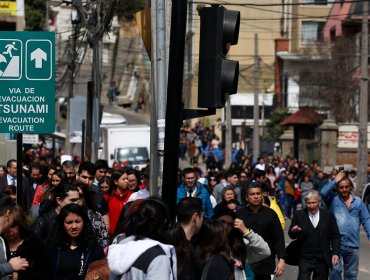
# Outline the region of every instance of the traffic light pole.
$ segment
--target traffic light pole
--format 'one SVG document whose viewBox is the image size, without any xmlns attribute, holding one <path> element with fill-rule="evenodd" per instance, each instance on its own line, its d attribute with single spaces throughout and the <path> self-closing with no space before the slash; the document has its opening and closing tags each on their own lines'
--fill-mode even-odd
<svg viewBox="0 0 370 280">
<path fill-rule="evenodd" d="M 169 64 L 168 76 L 167 99 L 165 125 L 165 140 L 163 174 L 162 199 L 167 204 L 172 220 L 175 220 L 176 197 L 177 189 L 178 158 L 179 154 L 179 134 L 182 117 L 182 111 L 183 107 L 182 102 L 183 77 L 184 59 L 184 52 L 186 28 L 187 1 L 179 0 L 174 0 L 172 3 L 171 30 L 170 37 Z"/>
</svg>

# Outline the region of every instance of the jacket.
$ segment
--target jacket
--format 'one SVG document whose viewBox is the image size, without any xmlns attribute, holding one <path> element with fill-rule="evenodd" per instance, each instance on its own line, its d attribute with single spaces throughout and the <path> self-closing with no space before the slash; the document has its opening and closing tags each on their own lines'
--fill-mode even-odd
<svg viewBox="0 0 370 280">
<path fill-rule="evenodd" d="M 110 225 L 109 232 L 112 236 L 115 232 L 115 229 L 117 225 L 117 223 L 119 219 L 120 214 L 124 206 L 132 193 L 131 191 L 127 189 L 122 193 L 116 192 L 118 191 L 113 191 L 113 192 L 109 198 L 109 203 L 108 201 L 109 209 L 109 215 Z"/>
<path fill-rule="evenodd" d="M 0 279 L 2 280 L 6 280 L 10 279 L 9 276 L 10 275 L 13 273 L 13 269 L 11 265 L 7 262 L 6 253 L 5 243 L 2 237 L 0 235 Z"/>
<path fill-rule="evenodd" d="M 271 255 L 263 260 L 253 264 L 253 271 L 259 274 L 273 274 L 275 267 L 275 257 L 284 259 L 285 253 L 285 248 L 284 233 L 277 215 L 272 209 L 262 206 L 259 211 L 255 213 L 247 206 L 240 209 L 236 212 L 237 216 L 242 219 L 246 227 L 252 230 L 257 233 L 267 242 L 269 246 L 271 251 Z"/>
<path fill-rule="evenodd" d="M 324 209 L 320 209 L 320 214 L 319 222 L 316 228 L 320 237 L 319 242 L 321 252 L 325 260 L 329 267 L 333 266 L 331 260 L 333 255 L 339 256 L 340 244 L 340 237 L 338 227 L 334 217 L 330 211 Z M 306 244 L 306 240 L 309 232 L 309 228 L 312 224 L 309 218 L 308 209 L 300 210 L 295 212 L 288 233 L 291 238 L 300 240 L 298 252 L 298 258 L 302 249 Z M 302 230 L 294 233 L 291 229 L 297 224 Z"/>
<path fill-rule="evenodd" d="M 321 189 L 320 193 L 324 200 L 328 208 L 331 210 L 335 217 L 339 230 L 341 238 L 341 246 L 346 247 L 359 248 L 360 244 L 360 225 L 361 223 L 366 232 L 368 240 L 370 240 L 370 215 L 365 205 L 361 199 L 353 194 L 351 204 L 349 210 L 344 202 L 333 189 L 336 187 L 336 182 L 337 181 L 333 180 L 328 183 Z"/>
<path fill-rule="evenodd" d="M 45 245 L 46 245 L 49 239 L 54 227 L 56 218 L 57 218 L 57 214 L 55 210 L 54 209 L 50 211 L 37 218 L 34 222 L 31 227 L 31 230 L 36 237 Z"/>
<path fill-rule="evenodd" d="M 83 252 L 83 257 L 81 257 L 81 274 L 83 275 L 79 276 L 75 275 L 76 279 L 84 279 L 86 275 L 88 267 L 92 262 L 106 258 L 102 247 L 97 241 L 94 245 L 89 248 L 86 248 Z M 55 251 L 52 257 L 51 262 L 52 269 L 53 273 L 53 278 L 51 279 L 57 279 L 58 277 L 58 272 L 62 269 L 60 265 L 61 259 L 61 255 L 63 250 L 67 250 L 64 248 L 58 247 Z"/>
<path fill-rule="evenodd" d="M 202 205 L 205 215 L 206 218 L 211 218 L 213 215 L 213 209 L 212 204 L 210 199 L 210 195 L 207 190 L 208 189 L 204 188 L 202 184 L 197 184 L 196 187 L 197 188 L 196 192 L 193 197 L 200 198 L 202 201 Z M 183 198 L 187 197 L 187 189 L 184 183 L 183 183 L 178 187 L 177 192 L 177 203 L 179 203 Z"/>
<path fill-rule="evenodd" d="M 121 241 L 119 244 L 114 244 L 109 247 L 108 256 L 108 264 L 111 272 L 110 279 L 141 280 L 150 279 L 173 280 L 177 279 L 177 264 L 175 248 L 171 245 L 167 245 L 151 239 L 135 240 L 133 235 Z M 146 258 L 140 258 L 140 257 L 146 254 Z M 149 257 L 148 252 L 152 252 Z M 157 252 L 153 252 L 154 248 Z"/>
</svg>

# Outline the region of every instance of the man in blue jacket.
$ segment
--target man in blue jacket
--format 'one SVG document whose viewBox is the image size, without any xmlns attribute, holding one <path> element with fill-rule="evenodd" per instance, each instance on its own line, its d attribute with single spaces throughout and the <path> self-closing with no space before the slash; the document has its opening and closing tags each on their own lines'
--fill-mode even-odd
<svg viewBox="0 0 370 280">
<path fill-rule="evenodd" d="M 365 205 L 362 200 L 351 192 L 352 188 L 351 181 L 346 175 L 344 171 L 340 171 L 333 180 L 328 183 L 321 189 L 320 193 L 328 207 L 334 215 L 338 226 L 341 238 L 341 249 L 340 247 L 341 262 L 332 269 L 329 279 L 332 280 L 342 279 L 342 270 L 344 269 L 344 279 L 347 280 L 357 279 L 359 264 L 360 229 L 361 223 L 366 232 L 370 247 L 370 215 Z"/>
<path fill-rule="evenodd" d="M 177 192 L 177 203 L 179 203 L 183 198 L 188 197 L 193 197 L 201 199 L 206 219 L 207 218 L 211 218 L 213 215 L 213 209 L 210 198 L 210 195 L 207 190 L 202 184 L 198 183 L 193 168 L 185 168 L 182 173 L 183 173 L 183 183 L 178 187 Z"/>
</svg>

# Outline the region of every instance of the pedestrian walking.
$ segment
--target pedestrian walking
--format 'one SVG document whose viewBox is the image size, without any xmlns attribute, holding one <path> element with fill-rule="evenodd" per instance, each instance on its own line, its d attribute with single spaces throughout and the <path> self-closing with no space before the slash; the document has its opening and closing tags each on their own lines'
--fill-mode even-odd
<svg viewBox="0 0 370 280">
<path fill-rule="evenodd" d="M 110 246 L 108 252 L 108 262 L 111 273 L 111 279 L 150 279 L 173 280 L 177 280 L 176 252 L 173 246 L 162 243 L 164 233 L 169 227 L 170 223 L 170 219 L 167 207 L 162 201 L 151 198 L 141 202 L 136 212 L 132 218 L 136 222 L 133 226 L 133 235 L 126 238 L 116 244 Z"/>
<path fill-rule="evenodd" d="M 262 203 L 263 201 L 262 188 L 259 183 L 251 183 L 246 191 L 246 198 L 248 205 L 236 211 L 238 217 L 243 221 L 245 226 L 257 233 L 267 242 L 271 250 L 271 255 L 265 259 L 252 265 L 256 280 L 270 280 L 272 275 L 279 277 L 282 275 L 285 269 L 285 248 L 284 233 L 277 214 L 271 209 L 263 206 Z M 279 263 L 275 264 L 275 259 L 277 257 Z"/>
<path fill-rule="evenodd" d="M 338 225 L 341 238 L 341 244 L 340 253 L 341 259 L 338 265 L 334 266 L 330 273 L 329 280 L 337 280 L 342 279 L 342 272 L 345 280 L 357 279 L 359 264 L 360 230 L 360 225 L 362 225 L 366 232 L 369 246 L 370 246 L 370 215 L 363 201 L 352 193 L 351 181 L 346 175 L 345 171 L 340 171 L 333 180 L 328 183 L 322 188 L 320 192 L 328 208 L 331 210 L 335 217 Z"/>
<path fill-rule="evenodd" d="M 306 209 L 295 211 L 288 233 L 297 245 L 297 255 L 295 259 L 298 260 L 299 270 L 298 280 L 307 280 L 311 279 L 311 274 L 314 280 L 324 280 L 328 279 L 329 269 L 339 263 L 340 237 L 339 230 L 333 215 L 329 210 L 319 208 L 321 199 L 318 192 L 312 190 L 307 192 L 305 197 Z"/>
</svg>

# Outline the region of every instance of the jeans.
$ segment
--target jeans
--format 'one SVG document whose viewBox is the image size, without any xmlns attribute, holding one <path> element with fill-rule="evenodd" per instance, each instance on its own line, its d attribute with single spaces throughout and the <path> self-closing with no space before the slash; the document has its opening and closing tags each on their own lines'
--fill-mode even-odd
<svg viewBox="0 0 370 280">
<path fill-rule="evenodd" d="M 291 195 L 286 194 L 285 197 L 285 206 L 284 211 L 285 217 L 289 218 L 290 220 L 291 218 L 292 209 L 294 202 L 294 197 Z"/>
<path fill-rule="evenodd" d="M 335 266 L 331 270 L 329 274 L 329 279 L 332 280 L 339 280 L 343 279 L 348 280 L 356 280 L 357 278 L 359 266 L 359 248 L 354 248 L 350 247 L 342 246 L 340 252 L 341 255 L 339 264 Z M 344 267 L 344 278 L 342 278 L 342 273 Z"/>
</svg>

